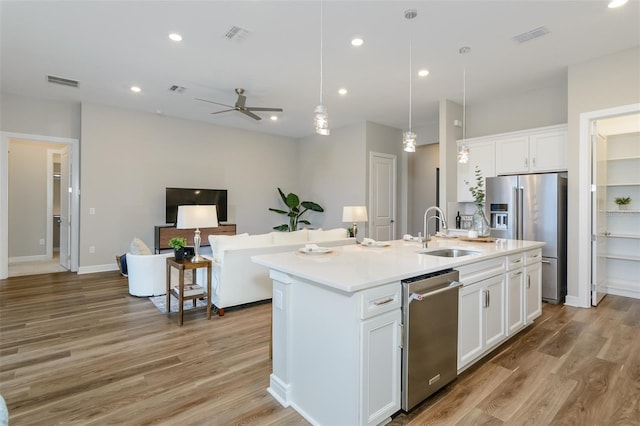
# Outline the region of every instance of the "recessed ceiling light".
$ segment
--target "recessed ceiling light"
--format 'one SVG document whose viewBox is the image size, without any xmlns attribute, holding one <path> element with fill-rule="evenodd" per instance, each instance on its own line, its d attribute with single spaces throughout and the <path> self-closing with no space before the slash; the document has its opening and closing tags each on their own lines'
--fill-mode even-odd
<svg viewBox="0 0 640 426">
<path fill-rule="evenodd" d="M 169 38 L 172 40 L 177 42 L 182 41 L 182 36 L 180 34 L 176 33 L 171 33 L 170 35 L 169 33 Z"/>
<path fill-rule="evenodd" d="M 138 86 L 133 86 L 129 89 L 134 92 L 137 93 L 141 92 L 141 88 Z"/>
<path fill-rule="evenodd" d="M 613 0 L 609 2 L 608 7 L 611 8 L 616 8 L 622 6 L 628 2 L 628 0 Z"/>
<path fill-rule="evenodd" d="M 273 121 L 277 121 L 278 120 L 278 116 L 274 115 L 273 115 L 269 118 Z"/>
<path fill-rule="evenodd" d="M 427 76 L 429 75 L 429 71 L 427 69 L 423 69 L 418 71 L 418 76 L 423 77 Z"/>
<path fill-rule="evenodd" d="M 363 39 L 359 38 L 355 38 L 351 40 L 351 42 L 352 46 L 357 47 L 362 46 L 364 42 Z"/>
<path fill-rule="evenodd" d="M 339 94 L 342 95 L 346 95 L 348 92 L 346 88 L 340 88 L 338 91 Z"/>
</svg>

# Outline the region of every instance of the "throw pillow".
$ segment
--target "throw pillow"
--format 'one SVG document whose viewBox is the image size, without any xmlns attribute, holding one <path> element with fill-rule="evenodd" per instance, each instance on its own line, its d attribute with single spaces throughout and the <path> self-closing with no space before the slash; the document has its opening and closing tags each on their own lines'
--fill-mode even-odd
<svg viewBox="0 0 640 426">
<path fill-rule="evenodd" d="M 308 230 L 306 229 L 290 232 L 272 232 L 271 234 L 273 237 L 273 241 L 275 245 L 282 245 L 291 244 L 306 243 L 308 240 Z"/>
<path fill-rule="evenodd" d="M 347 238 L 347 230 L 343 228 L 335 228 L 337 229 L 325 230 L 327 231 L 319 230 L 309 230 L 309 242 L 316 242 L 333 241 Z"/>
<path fill-rule="evenodd" d="M 138 238 L 134 238 L 131 243 L 130 246 L 129 252 L 132 254 L 139 255 L 150 255 L 153 253 L 150 249 L 143 241 Z"/>
</svg>

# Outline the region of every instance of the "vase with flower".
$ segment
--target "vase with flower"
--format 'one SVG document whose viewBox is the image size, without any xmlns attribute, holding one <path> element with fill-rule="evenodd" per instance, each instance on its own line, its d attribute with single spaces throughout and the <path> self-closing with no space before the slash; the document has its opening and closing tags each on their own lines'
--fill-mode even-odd
<svg viewBox="0 0 640 426">
<path fill-rule="evenodd" d="M 488 237 L 490 234 L 490 224 L 486 217 L 484 208 L 485 204 L 485 198 L 484 179 L 480 168 L 476 165 L 475 170 L 475 185 L 468 188 L 474 199 L 474 203 L 476 207 L 476 210 L 473 216 L 473 222 L 472 229 L 478 232 L 478 237 Z M 465 184 L 469 186 L 469 182 L 465 180 Z"/>
</svg>

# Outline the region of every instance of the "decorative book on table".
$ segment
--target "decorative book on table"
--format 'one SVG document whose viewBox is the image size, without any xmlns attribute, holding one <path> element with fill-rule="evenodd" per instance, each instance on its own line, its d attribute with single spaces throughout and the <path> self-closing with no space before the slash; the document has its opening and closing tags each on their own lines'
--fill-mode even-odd
<svg viewBox="0 0 640 426">
<path fill-rule="evenodd" d="M 184 284 L 184 296 L 189 296 L 201 294 L 205 293 L 204 289 L 202 286 L 195 284 Z M 174 292 L 179 295 L 179 286 L 175 286 L 177 287 L 173 287 Z"/>
</svg>

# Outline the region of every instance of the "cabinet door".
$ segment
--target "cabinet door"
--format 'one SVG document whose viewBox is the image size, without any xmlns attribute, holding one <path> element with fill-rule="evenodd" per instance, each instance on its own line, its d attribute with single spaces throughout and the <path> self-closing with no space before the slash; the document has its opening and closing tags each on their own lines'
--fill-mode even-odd
<svg viewBox="0 0 640 426">
<path fill-rule="evenodd" d="M 518 269 L 508 272 L 506 284 L 507 292 L 507 335 L 510 336 L 514 334 L 524 326 L 524 283 L 525 279 L 523 268 L 518 268 Z"/>
<path fill-rule="evenodd" d="M 529 171 L 529 143 L 527 135 L 512 138 L 497 140 L 495 144 L 496 156 L 496 170 L 497 175 L 510 174 L 525 173 Z"/>
<path fill-rule="evenodd" d="M 485 332 L 485 347 L 491 347 L 506 339 L 505 312 L 505 282 L 504 275 L 500 275 L 483 281 L 485 287 L 484 320 L 485 324 L 484 328 Z"/>
<path fill-rule="evenodd" d="M 530 136 L 529 139 L 529 152 L 530 160 L 529 169 L 531 172 L 567 171 L 566 159 L 567 143 L 567 131 L 553 131 Z"/>
<path fill-rule="evenodd" d="M 541 315 L 542 309 L 542 264 L 539 262 L 529 265 L 525 269 L 525 277 L 526 279 L 525 286 L 526 325 L 530 323 L 536 318 Z"/>
<path fill-rule="evenodd" d="M 484 178 L 496 176 L 495 171 L 495 145 L 493 141 L 487 141 L 483 142 L 478 142 L 466 143 L 469 150 L 469 160 L 466 164 L 457 163 L 458 171 L 457 181 L 458 183 L 458 202 L 473 202 L 474 200 L 469 190 L 469 186 L 475 186 L 475 168 L 477 165 L 480 169 Z M 462 145 L 462 141 L 458 141 L 458 148 Z M 469 181 L 470 185 L 466 185 L 465 181 Z"/>
<path fill-rule="evenodd" d="M 360 424 L 373 425 L 378 424 L 400 409 L 401 341 L 400 327 L 401 323 L 401 309 L 394 310 L 374 317 L 361 323 L 362 348 L 361 373 L 362 384 L 361 393 L 361 418 Z"/>
<path fill-rule="evenodd" d="M 458 370 L 462 369 L 483 352 L 483 309 L 484 294 L 483 287 L 479 284 L 472 284 L 461 288 L 459 294 L 458 353 Z"/>
</svg>

